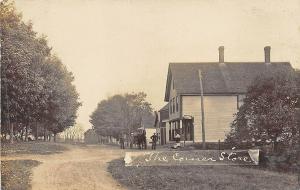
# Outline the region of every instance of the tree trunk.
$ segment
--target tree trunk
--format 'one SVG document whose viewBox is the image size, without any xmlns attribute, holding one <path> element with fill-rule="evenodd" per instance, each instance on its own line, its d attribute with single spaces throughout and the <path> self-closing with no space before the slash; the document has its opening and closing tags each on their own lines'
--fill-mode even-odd
<svg viewBox="0 0 300 190">
<path fill-rule="evenodd" d="M 14 130 L 13 132 L 14 129 L 13 124 L 12 122 L 9 127 L 10 127 L 10 141 L 11 145 L 13 142 L 13 138 L 14 134 L 13 135 Z"/>
<path fill-rule="evenodd" d="M 46 141 L 46 137 L 47 138 L 45 126 L 44 127 L 44 141 Z"/>
<path fill-rule="evenodd" d="M 54 133 L 54 142 L 56 142 L 56 135 L 58 134 Z"/>
<path fill-rule="evenodd" d="M 36 121 L 35 123 L 35 138 L 36 142 L 38 138 L 38 125 Z"/>
<path fill-rule="evenodd" d="M 274 139 L 273 137 L 273 152 L 277 152 L 278 145 L 277 138 L 276 136 Z"/>
<path fill-rule="evenodd" d="M 24 137 L 23 139 L 24 133 L 24 129 L 21 129 L 20 133 L 20 137 L 21 141 L 24 141 Z"/>
<path fill-rule="evenodd" d="M 25 142 L 28 142 L 28 124 L 26 124 L 25 129 Z"/>
</svg>

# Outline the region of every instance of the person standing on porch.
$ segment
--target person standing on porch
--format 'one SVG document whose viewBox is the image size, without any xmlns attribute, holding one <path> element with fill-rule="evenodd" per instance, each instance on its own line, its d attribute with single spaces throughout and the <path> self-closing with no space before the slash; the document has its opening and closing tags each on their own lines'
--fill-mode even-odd
<svg viewBox="0 0 300 190">
<path fill-rule="evenodd" d="M 178 132 L 175 136 L 176 145 L 176 149 L 178 147 L 180 147 L 180 138 L 181 138 L 179 133 Z"/>
</svg>

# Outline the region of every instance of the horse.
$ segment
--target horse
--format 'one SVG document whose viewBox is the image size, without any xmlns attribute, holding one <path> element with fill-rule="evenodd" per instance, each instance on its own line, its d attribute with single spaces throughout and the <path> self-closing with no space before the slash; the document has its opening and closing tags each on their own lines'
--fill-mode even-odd
<svg viewBox="0 0 300 190">
<path fill-rule="evenodd" d="M 131 139 L 130 146 L 132 149 L 133 145 L 135 145 L 140 149 L 147 149 L 146 134 L 145 130 L 141 130 L 143 131 L 138 131 L 133 133 Z"/>
</svg>

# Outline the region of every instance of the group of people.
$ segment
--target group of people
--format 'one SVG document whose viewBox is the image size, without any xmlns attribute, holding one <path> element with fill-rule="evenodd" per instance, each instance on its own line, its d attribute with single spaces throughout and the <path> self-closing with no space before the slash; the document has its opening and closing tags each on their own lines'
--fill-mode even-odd
<svg viewBox="0 0 300 190">
<path fill-rule="evenodd" d="M 158 142 L 158 137 L 157 133 L 152 133 L 154 134 L 150 137 L 152 141 L 151 143 L 152 145 L 152 150 L 156 150 L 157 140 Z M 175 138 L 176 144 L 171 148 L 176 148 L 180 147 L 180 135 L 178 132 L 175 136 Z M 120 144 L 120 148 L 123 149 L 125 149 L 125 145 L 123 144 L 125 144 L 123 135 L 121 135 L 119 139 Z M 132 148 L 132 145 L 131 146 Z"/>
<path fill-rule="evenodd" d="M 157 143 L 158 139 L 158 137 L 157 133 L 155 133 L 150 137 L 152 141 L 151 143 L 152 145 L 152 149 L 155 150 L 156 148 Z M 120 135 L 119 139 L 120 147 L 121 149 L 125 149 L 125 143 L 124 136 L 122 135 Z"/>
</svg>

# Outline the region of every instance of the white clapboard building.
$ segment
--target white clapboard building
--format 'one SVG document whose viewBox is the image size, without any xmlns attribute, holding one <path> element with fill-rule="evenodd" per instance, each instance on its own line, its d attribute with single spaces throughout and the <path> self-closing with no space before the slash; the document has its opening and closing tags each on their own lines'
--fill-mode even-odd
<svg viewBox="0 0 300 190">
<path fill-rule="evenodd" d="M 202 142 L 202 127 L 201 96 L 201 92 L 203 93 L 203 97 L 205 125 L 205 134 L 207 142 L 216 142 L 225 140 L 225 135 L 230 129 L 230 125 L 233 120 L 234 115 L 243 102 L 247 88 L 258 75 L 262 75 L 268 71 L 276 72 L 278 71 L 289 72 L 294 71 L 289 62 L 270 62 L 270 46 L 264 47 L 265 53 L 265 62 L 224 62 L 224 46 L 219 47 L 219 62 L 178 63 L 170 63 L 168 70 L 164 101 L 167 103 L 159 112 L 160 116 L 160 138 L 162 145 L 174 140 L 176 133 L 181 133 L 181 140 L 196 142 Z M 200 86 L 200 79 L 202 83 L 202 91 Z"/>
</svg>

